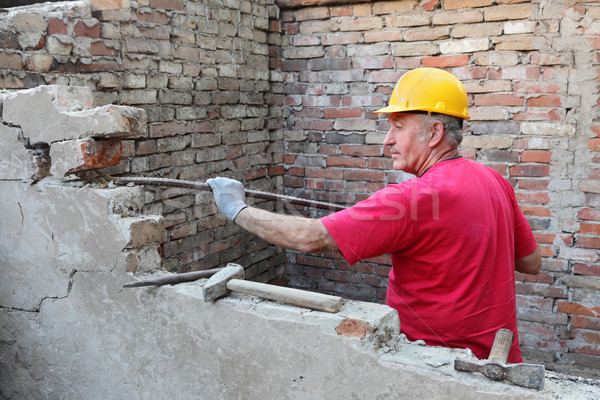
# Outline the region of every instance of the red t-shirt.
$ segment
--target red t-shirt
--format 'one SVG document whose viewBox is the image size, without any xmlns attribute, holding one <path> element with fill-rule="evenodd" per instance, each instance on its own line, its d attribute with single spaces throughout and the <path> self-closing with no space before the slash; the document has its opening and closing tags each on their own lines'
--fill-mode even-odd
<svg viewBox="0 0 600 400">
<path fill-rule="evenodd" d="M 433 166 L 421 177 L 388 186 L 353 207 L 322 218 L 324 225 L 335 241 L 346 260 L 351 264 L 371 257 L 391 253 L 392 267 L 388 281 L 387 304 L 398 311 L 403 332 L 409 340 L 424 340 L 426 344 L 469 349 L 480 359 L 488 357 L 496 331 L 501 328 L 509 328 L 515 335 L 508 362 L 522 362 L 517 331 L 515 291 L 515 259 L 529 255 L 536 249 L 537 245 L 530 227 L 517 204 L 513 189 L 507 181 L 495 171 L 481 164 L 462 158 L 441 161 Z"/>
</svg>

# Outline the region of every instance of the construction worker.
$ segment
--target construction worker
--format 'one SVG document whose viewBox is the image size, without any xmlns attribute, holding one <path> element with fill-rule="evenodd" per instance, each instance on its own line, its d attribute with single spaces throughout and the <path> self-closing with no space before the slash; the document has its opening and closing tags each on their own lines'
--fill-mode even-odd
<svg viewBox="0 0 600 400">
<path fill-rule="evenodd" d="M 432 68 L 418 68 L 405 73 L 395 86 L 388 106 L 375 112 L 389 114 L 390 128 L 382 144 L 390 148 L 394 169 L 414 174 L 416 178 L 388 186 L 350 208 L 319 219 L 312 219 L 274 213 L 245 205 L 243 185 L 236 180 L 217 178 L 208 180 L 218 207 L 225 216 L 244 229 L 278 246 L 308 253 L 320 254 L 326 251 L 338 251 L 351 264 L 368 258 L 390 253 L 393 266 L 389 275 L 386 303 L 398 311 L 403 332 L 409 340 L 422 340 L 431 345 L 470 349 L 479 359 L 488 358 L 496 330 L 507 327 L 516 335 L 508 359 L 511 363 L 522 362 L 517 330 L 515 287 L 515 271 L 537 275 L 541 267 L 541 258 L 531 228 L 519 208 L 511 185 L 493 169 L 460 156 L 458 149 L 462 139 L 463 120 L 469 119 L 467 94 L 461 82 L 449 72 Z"/>
</svg>

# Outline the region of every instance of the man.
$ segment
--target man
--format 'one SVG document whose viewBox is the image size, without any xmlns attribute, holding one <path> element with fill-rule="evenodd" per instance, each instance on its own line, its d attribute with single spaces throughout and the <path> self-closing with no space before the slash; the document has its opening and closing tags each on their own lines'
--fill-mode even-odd
<svg viewBox="0 0 600 400">
<path fill-rule="evenodd" d="M 350 208 L 319 219 L 302 218 L 273 213 L 245 205 L 242 183 L 222 177 L 208 180 L 219 208 L 228 218 L 243 228 L 276 245 L 304 252 L 319 254 L 325 251 L 339 251 L 350 264 L 372 257 L 391 253 L 392 267 L 388 281 L 387 304 L 398 311 L 403 332 L 411 340 L 424 340 L 427 344 L 471 349 L 478 358 L 488 358 L 496 330 L 508 327 L 515 335 L 508 362 L 522 362 L 517 332 L 514 270 L 537 275 L 541 266 L 541 259 L 532 231 L 517 204 L 513 189 L 508 182 L 492 169 L 459 156 L 458 147 L 462 139 L 462 121 L 469 118 L 467 94 L 459 80 L 446 71 L 430 68 L 419 68 L 408 72 L 399 80 L 391 96 L 389 106 L 377 111 L 389 114 L 390 128 L 383 143 L 390 148 L 394 169 L 414 174 L 416 178 L 388 186 Z"/>
</svg>

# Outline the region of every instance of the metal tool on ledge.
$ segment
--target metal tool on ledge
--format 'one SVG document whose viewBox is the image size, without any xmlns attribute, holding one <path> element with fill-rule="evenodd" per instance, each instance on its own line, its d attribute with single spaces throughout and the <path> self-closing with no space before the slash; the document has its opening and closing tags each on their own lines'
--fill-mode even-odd
<svg viewBox="0 0 600 400">
<path fill-rule="evenodd" d="M 496 334 L 488 360 L 471 361 L 460 358 L 455 359 L 454 368 L 459 371 L 476 372 L 480 372 L 488 378 L 497 381 L 502 380 L 506 380 L 519 386 L 536 389 L 544 389 L 545 367 L 542 365 L 521 363 L 519 364 L 506 364 L 514 336 L 509 329 L 499 329 Z"/>
</svg>

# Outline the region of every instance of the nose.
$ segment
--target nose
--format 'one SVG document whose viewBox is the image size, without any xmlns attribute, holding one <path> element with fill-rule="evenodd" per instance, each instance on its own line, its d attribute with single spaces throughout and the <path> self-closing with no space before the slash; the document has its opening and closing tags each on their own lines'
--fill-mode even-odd
<svg viewBox="0 0 600 400">
<path fill-rule="evenodd" d="M 383 145 L 388 146 L 393 145 L 395 142 L 392 133 L 392 128 L 390 128 L 386 134 L 385 139 L 384 137 Z"/>
</svg>

